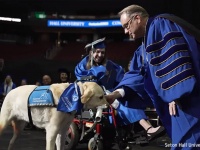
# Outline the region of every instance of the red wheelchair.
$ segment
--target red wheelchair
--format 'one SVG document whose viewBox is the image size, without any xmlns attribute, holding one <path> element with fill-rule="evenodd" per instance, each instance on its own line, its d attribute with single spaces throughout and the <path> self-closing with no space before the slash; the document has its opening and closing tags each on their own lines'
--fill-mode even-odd
<svg viewBox="0 0 200 150">
<path fill-rule="evenodd" d="M 124 150 L 129 149 L 135 144 L 145 145 L 149 143 L 149 142 L 146 137 L 145 133 L 135 133 L 133 127 L 122 127 L 117 125 L 116 115 L 117 111 L 111 107 L 113 106 L 100 106 L 95 110 L 84 111 L 79 115 L 77 115 L 66 134 L 66 148 L 67 150 L 71 150 L 75 149 L 78 144 L 79 143 L 84 142 L 88 142 L 88 150 L 103 150 L 107 149 L 108 150 L 112 147 L 114 143 L 118 143 L 117 144 L 120 150 Z"/>
<path fill-rule="evenodd" d="M 75 149 L 78 144 L 84 142 L 88 142 L 88 149 L 91 150 L 109 150 L 113 145 L 113 143 L 117 143 L 118 146 L 120 150 L 130 149 L 129 147 L 135 144 L 145 145 L 149 143 L 147 139 L 146 134 L 137 134 L 134 132 L 134 128 L 132 126 L 124 127 L 118 125 L 117 122 L 117 111 L 110 106 L 99 106 L 97 109 L 93 110 L 86 110 L 77 115 L 76 116 L 69 128 L 69 129 L 66 134 L 66 150 L 71 150 Z M 92 76 L 88 76 L 84 78 L 80 81 L 95 81 L 95 78 Z M 105 93 L 110 92 L 105 89 L 105 87 L 102 87 L 105 92 Z"/>
</svg>

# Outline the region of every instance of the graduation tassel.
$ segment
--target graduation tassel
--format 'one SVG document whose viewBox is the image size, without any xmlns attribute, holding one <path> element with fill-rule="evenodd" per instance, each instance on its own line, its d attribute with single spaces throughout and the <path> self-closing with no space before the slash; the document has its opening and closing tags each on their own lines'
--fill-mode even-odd
<svg viewBox="0 0 200 150">
<path fill-rule="evenodd" d="M 93 44 L 92 47 L 91 56 L 91 60 L 90 64 L 91 62 L 91 68 L 93 65 L 93 55 L 94 49 L 95 51 Z"/>
</svg>

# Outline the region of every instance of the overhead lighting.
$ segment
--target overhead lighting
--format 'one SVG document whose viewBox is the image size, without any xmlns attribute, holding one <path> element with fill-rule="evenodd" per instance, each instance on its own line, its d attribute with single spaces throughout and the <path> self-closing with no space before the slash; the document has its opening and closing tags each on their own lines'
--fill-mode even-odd
<svg viewBox="0 0 200 150">
<path fill-rule="evenodd" d="M 4 17 L 0 17 L 0 20 L 3 21 L 17 22 L 21 22 L 21 19 L 20 18 L 16 18 Z"/>
</svg>

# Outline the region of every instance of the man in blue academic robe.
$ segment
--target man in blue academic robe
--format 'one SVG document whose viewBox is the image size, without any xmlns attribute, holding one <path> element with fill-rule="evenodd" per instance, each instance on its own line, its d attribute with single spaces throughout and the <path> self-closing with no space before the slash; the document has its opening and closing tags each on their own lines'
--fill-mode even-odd
<svg viewBox="0 0 200 150">
<path fill-rule="evenodd" d="M 163 124 L 167 130 L 168 135 L 171 137 L 173 146 L 172 149 L 197 149 L 198 145 L 200 142 L 200 91 L 199 93 L 200 85 L 200 48 L 199 39 L 200 35 L 197 34 L 198 30 L 181 19 L 173 15 L 165 14 L 150 18 L 146 10 L 140 6 L 136 5 L 130 5 L 119 12 L 121 24 L 124 29 L 125 33 L 130 35 L 133 39 L 144 38 L 142 46 L 136 51 L 131 66 L 133 70 L 127 74 L 117 87 L 127 86 L 136 92 L 142 97 L 150 97 Z M 115 91 L 106 97 L 110 104 L 116 98 L 122 97 L 117 91 Z M 128 78 L 134 82 L 132 82 L 126 79 Z M 145 76 L 143 79 L 141 75 Z"/>
</svg>

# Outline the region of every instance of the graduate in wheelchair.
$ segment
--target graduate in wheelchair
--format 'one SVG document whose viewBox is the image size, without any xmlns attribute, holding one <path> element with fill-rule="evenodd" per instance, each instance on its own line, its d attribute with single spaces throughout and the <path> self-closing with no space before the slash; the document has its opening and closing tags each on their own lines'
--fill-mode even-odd
<svg viewBox="0 0 200 150">
<path fill-rule="evenodd" d="M 77 80 L 92 81 L 96 82 L 104 88 L 106 94 L 113 92 L 124 76 L 125 73 L 123 68 L 119 65 L 108 59 L 107 60 L 106 53 L 105 38 L 101 38 L 85 46 L 86 51 L 87 55 L 79 62 L 75 68 L 75 73 Z M 139 96 L 133 91 L 127 87 L 122 87 L 127 89 L 125 90 L 130 92 L 123 98 L 116 100 L 112 103 L 111 102 L 111 107 L 116 110 L 117 114 L 116 116 L 117 126 L 122 129 L 128 129 L 128 133 L 130 134 L 130 128 L 132 128 L 132 125 L 137 122 L 144 128 L 147 138 L 143 139 L 146 143 L 160 136 L 164 132 L 164 128 L 162 126 L 154 127 L 149 123 L 146 116 L 144 111 L 147 106 L 144 99 L 143 101 L 140 96 Z M 117 91 L 121 94 L 124 92 Z M 109 121 L 112 122 L 113 118 Z"/>
</svg>

